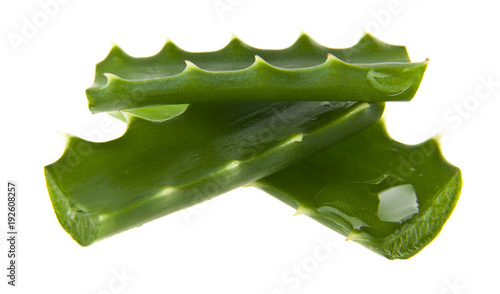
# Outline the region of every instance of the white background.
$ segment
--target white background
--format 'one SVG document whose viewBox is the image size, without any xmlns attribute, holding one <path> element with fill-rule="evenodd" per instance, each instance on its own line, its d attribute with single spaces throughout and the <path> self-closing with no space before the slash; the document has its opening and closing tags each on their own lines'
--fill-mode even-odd
<svg viewBox="0 0 500 294">
<path fill-rule="evenodd" d="M 498 28 L 498 6 L 495 1 L 429 1 L 425 0 L 335 1 L 192 0 L 186 1 L 60 1 L 46 13 L 40 1 L 1 1 L 0 10 L 1 172 L 0 181 L 3 187 L 9 179 L 17 181 L 19 188 L 19 288 L 6 286 L 6 199 L 0 198 L 0 293 L 33 293 L 41 290 L 54 293 L 340 293 L 500 293 L 498 213 L 500 209 L 499 176 L 499 108 L 500 84 Z M 95 64 L 104 58 L 114 41 L 133 56 L 149 56 L 159 51 L 167 36 L 184 49 L 194 51 L 222 49 L 234 33 L 250 45 L 265 48 L 283 48 L 293 44 L 301 29 L 325 46 L 340 47 L 354 45 L 365 29 L 386 42 L 406 45 L 413 61 L 431 60 L 420 89 L 411 103 L 390 103 L 385 114 L 392 136 L 405 143 L 417 143 L 443 130 L 443 151 L 449 161 L 462 169 L 464 185 L 460 201 L 439 237 L 416 256 L 406 261 L 389 261 L 354 243 L 304 216 L 293 217 L 293 209 L 252 188 L 239 189 L 190 210 L 176 213 L 84 248 L 76 244 L 57 223 L 45 186 L 42 166 L 52 163 L 62 154 L 64 145 L 57 130 L 97 140 L 113 139 L 123 133 L 124 125 L 108 125 L 108 116 L 89 114 L 84 90 L 93 82 Z M 303 276 L 290 274 L 295 266 L 302 266 Z M 35 30 L 26 31 L 27 22 L 35 24 Z M 493 80 L 487 89 L 480 80 Z M 314 253 L 324 249 L 321 261 Z M 329 251 L 319 246 L 330 242 Z"/>
</svg>

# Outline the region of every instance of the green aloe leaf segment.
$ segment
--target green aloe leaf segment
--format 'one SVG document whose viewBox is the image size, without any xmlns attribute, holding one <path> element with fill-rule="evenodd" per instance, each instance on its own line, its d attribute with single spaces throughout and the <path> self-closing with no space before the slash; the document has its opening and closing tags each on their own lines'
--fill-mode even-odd
<svg viewBox="0 0 500 294">
<path fill-rule="evenodd" d="M 107 58 L 97 65 L 94 84 L 86 91 L 91 111 L 96 112 L 129 109 L 168 104 L 184 104 L 196 102 L 231 101 L 299 101 L 310 100 L 379 102 L 384 101 L 410 100 L 415 94 L 421 81 L 428 62 L 411 63 L 404 47 L 385 44 L 368 35 L 364 36 L 354 47 L 343 49 L 326 48 L 318 44 L 304 33 L 290 48 L 279 50 L 264 50 L 250 47 L 235 37 L 223 49 L 213 52 L 192 53 L 184 51 L 169 40 L 158 54 L 145 58 L 133 58 L 116 46 L 112 49 Z"/>
<path fill-rule="evenodd" d="M 93 143 L 69 135 L 65 152 L 57 162 L 45 167 L 45 172 L 51 198 L 60 223 L 79 244 L 88 245 L 98 240 L 208 199 L 273 173 L 319 151 L 341 139 L 376 122 L 382 114 L 384 105 L 352 102 L 339 102 L 332 104 L 325 102 L 300 102 L 245 102 L 193 103 L 180 115 L 164 122 L 152 121 L 128 114 L 128 129 L 122 137 L 108 142 Z"/>
<path fill-rule="evenodd" d="M 257 181 L 253 185 L 267 192 L 296 209 L 298 214 L 305 214 L 347 237 L 390 259 L 404 259 L 413 256 L 435 238 L 452 212 L 459 197 L 462 183 L 460 170 L 446 161 L 442 155 L 437 140 L 433 138 L 417 145 L 406 145 L 395 141 L 389 137 L 382 122 L 380 122 L 335 144 L 326 150 L 295 165 Z"/>
<path fill-rule="evenodd" d="M 303 33 L 292 46 L 279 50 L 267 50 L 251 47 L 235 37 L 220 51 L 196 53 L 184 51 L 169 40 L 158 54 L 144 58 L 131 57 L 115 45 L 104 61 L 97 64 L 94 84 L 86 91 L 91 112 L 106 112 L 128 123 L 124 136 L 108 142 L 94 143 L 67 134 L 65 152 L 58 161 L 45 167 L 46 182 L 56 215 L 63 228 L 80 244 L 86 246 L 97 241 L 245 185 L 255 186 L 347 237 L 390 259 L 403 259 L 413 256 L 435 238 L 450 215 L 458 199 L 461 186 L 461 171 L 444 160 L 435 138 L 414 146 L 398 143 L 388 136 L 380 119 L 386 101 L 407 101 L 412 99 L 420 84 L 428 61 L 411 63 L 405 47 L 386 44 L 367 34 L 353 47 L 342 49 L 326 48 Z"/>
</svg>

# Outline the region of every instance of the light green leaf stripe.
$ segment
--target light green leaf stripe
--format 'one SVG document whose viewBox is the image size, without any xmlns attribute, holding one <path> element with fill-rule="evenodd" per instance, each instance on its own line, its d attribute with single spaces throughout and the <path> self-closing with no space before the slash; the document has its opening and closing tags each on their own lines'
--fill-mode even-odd
<svg viewBox="0 0 500 294">
<path fill-rule="evenodd" d="M 384 105 L 350 102 L 306 102 L 219 102 L 190 104 L 181 114 L 162 122 L 148 120 L 128 113 L 123 113 L 128 120 L 127 132 L 121 137 L 108 142 L 94 143 L 69 135 L 65 152 L 58 161 L 45 167 L 46 182 L 56 215 L 63 228 L 80 244 L 84 246 L 173 212 L 196 204 L 266 176 L 291 165 L 321 150 L 339 140 L 376 122 L 382 114 Z"/>
</svg>

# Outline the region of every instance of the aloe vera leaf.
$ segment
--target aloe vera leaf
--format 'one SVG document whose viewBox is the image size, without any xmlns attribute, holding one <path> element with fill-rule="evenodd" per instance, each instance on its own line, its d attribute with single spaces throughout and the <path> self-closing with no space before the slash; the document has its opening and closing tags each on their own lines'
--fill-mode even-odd
<svg viewBox="0 0 500 294">
<path fill-rule="evenodd" d="M 407 145 L 394 141 L 387 133 L 382 121 L 368 128 L 336 143 L 324 151 L 297 164 L 259 180 L 252 184 L 296 209 L 298 214 L 305 214 L 354 241 L 389 259 L 405 259 L 411 257 L 420 251 L 436 237 L 451 214 L 458 200 L 462 184 L 461 173 L 458 168 L 448 163 L 442 155 L 437 140 L 433 138 L 417 145 Z"/>
<path fill-rule="evenodd" d="M 90 142 L 70 135 L 67 139 L 67 146 L 61 158 L 54 163 L 45 167 L 46 182 L 56 215 L 63 228 L 80 244 L 86 246 L 96 241 L 198 203 L 268 175 L 297 162 L 343 138 L 376 122 L 383 112 L 383 104 L 347 102 L 243 102 L 193 103 L 181 114 L 163 122 L 155 122 L 125 113 L 128 120 L 128 128 L 123 136 L 112 141 L 100 143 Z"/>
<path fill-rule="evenodd" d="M 260 101 L 265 100 L 300 101 L 307 100 L 322 101 L 360 101 L 373 102 L 403 100 L 410 100 L 415 95 L 429 61 L 410 63 L 405 47 L 386 44 L 367 34 L 355 46 L 344 49 L 336 49 L 323 47 L 303 33 L 292 46 L 281 50 L 266 50 L 254 48 L 234 37 L 228 45 L 219 51 L 195 53 L 184 51 L 169 40 L 158 54 L 145 58 L 133 58 L 115 45 L 106 58 L 96 66 L 96 77 L 93 85 L 86 90 L 90 111 L 98 112 L 129 109 L 168 104 L 186 104 L 196 102 L 219 101 Z"/>
<path fill-rule="evenodd" d="M 186 110 L 189 105 L 187 104 L 174 104 L 170 105 L 166 105 L 147 107 L 135 109 L 126 110 L 122 111 L 112 111 L 107 113 L 107 114 L 124 122 L 127 122 L 127 120 L 124 113 L 128 113 L 145 119 L 158 122 L 167 120 L 172 118 L 181 114 Z"/>
</svg>

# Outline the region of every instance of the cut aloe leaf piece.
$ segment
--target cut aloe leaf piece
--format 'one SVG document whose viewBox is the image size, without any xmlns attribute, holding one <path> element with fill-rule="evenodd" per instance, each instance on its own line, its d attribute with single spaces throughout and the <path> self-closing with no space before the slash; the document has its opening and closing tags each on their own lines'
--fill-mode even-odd
<svg viewBox="0 0 500 294">
<path fill-rule="evenodd" d="M 188 207 L 256 180 L 289 166 L 329 146 L 333 143 L 378 121 L 383 111 L 383 104 L 347 102 L 310 102 L 232 102 L 192 103 L 185 109 L 180 108 L 167 114 L 173 117 L 160 123 L 127 113 L 120 114 L 127 118 L 128 128 L 123 136 L 112 141 L 99 143 L 89 142 L 74 136 L 68 136 L 66 149 L 61 158 L 54 163 L 45 167 L 46 183 L 57 218 L 64 229 L 80 244 L 84 246 L 178 210 Z M 151 110 L 144 109 L 143 116 L 151 115 Z"/>
<path fill-rule="evenodd" d="M 122 121 L 126 122 L 127 120 L 125 116 L 127 112 L 128 113 L 148 120 L 155 121 L 163 121 L 178 116 L 184 112 L 188 108 L 189 104 L 175 104 L 171 105 L 166 105 L 156 106 L 134 109 L 119 111 L 114 111 L 108 112 L 108 116 L 109 115 Z"/>
<path fill-rule="evenodd" d="M 436 237 L 451 214 L 459 197 L 462 183 L 460 170 L 447 162 L 441 153 L 437 140 L 433 138 L 417 145 L 407 145 L 394 141 L 387 133 L 382 121 L 373 126 L 336 143 L 326 150 L 295 165 L 257 181 L 253 185 L 263 190 L 296 209 L 298 214 L 305 214 L 354 241 L 390 259 L 406 259 L 420 251 Z"/>
<path fill-rule="evenodd" d="M 406 101 L 412 99 L 419 86 L 427 65 L 428 61 L 410 63 L 405 47 L 390 45 L 382 42 L 367 34 L 353 47 L 342 49 L 328 48 L 320 45 L 303 33 L 292 46 L 281 50 L 265 50 L 252 47 L 233 37 L 228 45 L 219 51 L 194 53 L 185 51 L 168 41 L 160 52 L 154 56 L 143 58 L 131 57 L 118 47 L 113 47 L 107 58 L 96 66 L 96 77 L 93 85 L 86 91 L 91 112 L 98 112 L 131 109 L 170 104 L 187 104 L 197 102 L 220 101 L 298 101 L 308 100 L 381 102 L 386 101 Z"/>
</svg>

